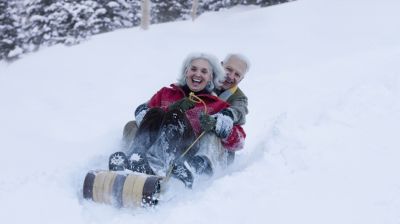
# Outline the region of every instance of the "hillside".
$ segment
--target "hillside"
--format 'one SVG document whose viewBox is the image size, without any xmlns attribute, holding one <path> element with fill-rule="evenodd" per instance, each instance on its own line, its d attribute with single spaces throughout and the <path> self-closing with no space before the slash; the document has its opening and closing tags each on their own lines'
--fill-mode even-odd
<svg viewBox="0 0 400 224">
<path fill-rule="evenodd" d="M 378 2 L 370 0 L 338 1 L 299 0 L 294 2 L 265 8 L 239 7 L 216 13 L 203 14 L 198 20 L 154 25 L 147 32 L 134 28 L 96 36 L 89 41 L 74 47 L 56 46 L 33 53 L 11 64 L 0 63 L 0 153 L 0 200 L 2 204 L 0 215 L 4 223 L 206 223 L 333 223 L 395 224 L 400 222 L 400 180 L 398 176 L 400 154 L 398 136 L 400 129 L 400 31 L 399 2 L 390 0 Z M 245 148 L 238 154 L 236 162 L 225 174 L 217 177 L 205 187 L 196 188 L 191 192 L 153 209 L 120 210 L 82 200 L 80 192 L 84 176 L 89 169 L 106 168 L 109 154 L 119 149 L 122 130 L 125 123 L 132 119 L 135 107 L 148 99 L 160 88 L 176 81 L 182 61 L 187 54 L 195 51 L 210 52 L 222 59 L 229 52 L 240 52 L 251 60 L 252 66 L 241 87 L 248 96 L 250 113 L 244 127 L 248 135 Z"/>
</svg>

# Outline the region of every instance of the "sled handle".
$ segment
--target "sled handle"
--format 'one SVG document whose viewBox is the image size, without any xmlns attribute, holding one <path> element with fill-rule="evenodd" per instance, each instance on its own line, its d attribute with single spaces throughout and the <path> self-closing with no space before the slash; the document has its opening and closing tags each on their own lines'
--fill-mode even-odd
<svg viewBox="0 0 400 224">
<path fill-rule="evenodd" d="M 207 110 L 207 106 L 205 102 L 199 97 L 197 96 L 192 92 L 190 92 L 189 95 L 189 100 L 191 100 L 193 102 L 198 103 L 202 103 L 204 107 L 204 113 L 206 113 L 206 115 L 208 111 Z"/>
</svg>

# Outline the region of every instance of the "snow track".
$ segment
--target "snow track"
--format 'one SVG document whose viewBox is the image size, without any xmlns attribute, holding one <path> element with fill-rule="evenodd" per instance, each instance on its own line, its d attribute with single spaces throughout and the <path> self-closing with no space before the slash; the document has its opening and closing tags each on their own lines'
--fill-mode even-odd
<svg viewBox="0 0 400 224">
<path fill-rule="evenodd" d="M 400 18 L 398 1 L 387 0 L 379 2 L 370 0 L 336 1 L 299 0 L 294 2 L 261 9 L 243 7 L 202 15 L 198 20 L 156 25 L 145 31 L 137 29 L 122 30 L 94 37 L 89 41 L 73 47 L 55 46 L 27 56 L 11 64 L 0 64 L 0 200 L 2 204 L 0 216 L 4 223 L 147 223 L 267 223 L 398 224 L 400 220 L 400 181 L 398 177 L 399 163 L 400 99 Z M 245 149 L 238 154 L 236 162 L 224 175 L 220 175 L 189 192 L 185 192 L 153 209 L 122 210 L 82 200 L 81 191 L 84 177 L 89 170 L 106 168 L 109 154 L 120 149 L 120 140 L 124 124 L 133 119 L 135 107 L 146 101 L 161 87 L 176 81 L 182 60 L 191 51 L 206 51 L 222 58 L 228 53 L 241 52 L 253 62 L 249 73 L 240 86 L 250 99 L 248 122 L 244 127 L 248 135 Z"/>
</svg>

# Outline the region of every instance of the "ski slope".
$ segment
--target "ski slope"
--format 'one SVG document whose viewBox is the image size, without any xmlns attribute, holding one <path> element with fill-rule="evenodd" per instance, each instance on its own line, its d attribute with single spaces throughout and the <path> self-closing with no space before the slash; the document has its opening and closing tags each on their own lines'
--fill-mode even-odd
<svg viewBox="0 0 400 224">
<path fill-rule="evenodd" d="M 239 7 L 214 13 L 203 14 L 195 22 L 187 21 L 154 25 L 147 31 L 134 28 L 96 36 L 88 41 L 74 47 L 56 46 L 28 55 L 12 64 L 0 63 L 0 218 L 2 223 L 104 223 L 108 224 L 121 223 L 186 223 L 201 224 L 218 223 L 241 224 L 245 223 L 370 224 L 400 224 L 400 140 L 400 29 L 400 2 L 393 0 L 376 1 L 370 0 L 335 1 L 299 0 L 294 2 L 265 8 Z M 240 86 L 249 98 L 249 113 L 245 129 L 248 135 L 245 149 L 238 154 L 236 162 L 224 175 L 218 175 L 204 186 L 199 187 L 153 209 L 122 210 L 82 200 L 81 191 L 84 176 L 88 170 L 106 168 L 109 154 L 119 149 L 123 125 L 132 119 L 136 106 L 150 98 L 161 87 L 176 81 L 182 61 L 187 54 L 196 51 L 210 52 L 222 59 L 227 53 L 238 52 L 248 56 L 253 66 Z"/>
</svg>

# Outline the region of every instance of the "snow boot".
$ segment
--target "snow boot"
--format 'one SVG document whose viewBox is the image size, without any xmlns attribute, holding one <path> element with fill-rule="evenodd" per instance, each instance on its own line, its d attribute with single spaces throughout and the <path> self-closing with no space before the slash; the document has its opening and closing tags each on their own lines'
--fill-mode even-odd
<svg viewBox="0 0 400 224">
<path fill-rule="evenodd" d="M 205 174 L 210 176 L 213 174 L 213 170 L 211 165 L 211 161 L 205 156 L 201 156 L 197 155 L 198 156 L 195 156 L 191 159 L 188 162 L 189 165 L 194 168 L 196 173 L 202 175 L 200 174 Z"/>
<path fill-rule="evenodd" d="M 128 160 L 126 154 L 122 152 L 115 152 L 117 153 L 113 153 L 109 158 L 109 170 L 112 171 L 120 171 L 125 170 L 128 166 Z"/>
<path fill-rule="evenodd" d="M 173 168 L 172 167 L 171 175 L 176 178 L 183 182 L 187 188 L 191 189 L 193 184 L 194 178 L 192 172 L 183 164 L 175 164 Z"/>
<path fill-rule="evenodd" d="M 128 169 L 133 171 L 136 172 L 152 175 L 155 175 L 154 171 L 151 168 L 147 160 L 145 155 L 140 153 L 134 153 L 129 161 Z"/>
</svg>

